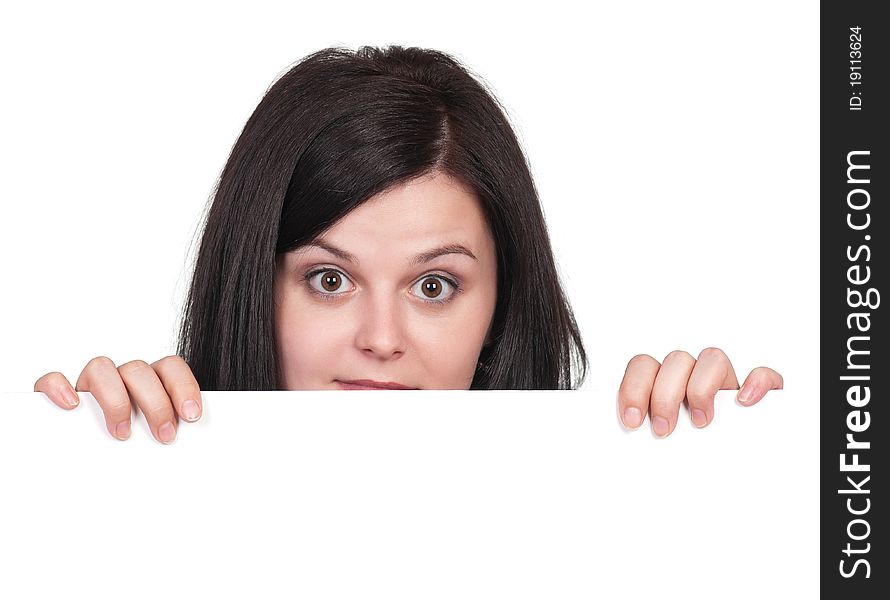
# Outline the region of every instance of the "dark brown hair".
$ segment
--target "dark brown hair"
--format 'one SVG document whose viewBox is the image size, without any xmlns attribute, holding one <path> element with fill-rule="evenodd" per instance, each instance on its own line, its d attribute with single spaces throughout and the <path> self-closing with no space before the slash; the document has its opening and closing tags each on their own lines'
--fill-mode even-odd
<svg viewBox="0 0 890 600">
<path fill-rule="evenodd" d="M 494 237 L 498 259 L 498 291 L 491 341 L 483 347 L 472 389 L 563 389 L 576 387 L 586 374 L 587 359 L 573 314 L 559 282 L 543 215 L 527 162 L 506 117 L 494 97 L 451 56 L 434 50 L 394 47 L 385 48 L 325 49 L 299 62 L 271 86 L 244 127 L 221 174 L 205 224 L 181 324 L 178 353 L 186 359 L 203 390 L 276 390 L 278 369 L 273 326 L 273 283 L 276 255 L 308 243 L 364 201 L 394 185 L 438 169 L 458 179 L 474 191 L 483 208 Z"/>
</svg>

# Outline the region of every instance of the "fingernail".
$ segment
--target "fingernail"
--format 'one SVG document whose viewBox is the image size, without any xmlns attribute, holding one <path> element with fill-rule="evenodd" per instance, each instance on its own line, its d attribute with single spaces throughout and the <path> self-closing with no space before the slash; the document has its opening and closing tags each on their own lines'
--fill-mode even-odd
<svg viewBox="0 0 890 600">
<path fill-rule="evenodd" d="M 173 442 L 175 437 L 175 428 L 172 422 L 168 421 L 161 425 L 158 430 L 158 435 L 161 442 L 169 444 Z"/>
<path fill-rule="evenodd" d="M 131 433 L 131 429 L 129 421 L 125 421 L 118 424 L 115 429 L 115 437 L 121 440 L 125 440 L 129 438 Z"/>
<path fill-rule="evenodd" d="M 638 428 L 642 421 L 642 417 L 640 409 L 636 407 L 629 407 L 625 409 L 623 419 L 624 425 L 629 428 L 634 429 Z"/>
<path fill-rule="evenodd" d="M 183 403 L 182 408 L 183 415 L 186 420 L 191 422 L 197 420 L 199 417 L 199 411 L 197 403 L 193 400 L 188 400 Z"/>
<path fill-rule="evenodd" d="M 63 388 L 63 392 L 64 398 L 67 404 L 71 407 L 76 407 L 79 403 L 79 399 L 76 393 L 71 390 L 67 388 Z"/>
<path fill-rule="evenodd" d="M 670 427 L 668 420 L 660 416 L 656 416 L 653 421 L 653 427 L 654 431 L 657 436 L 662 437 L 666 436 L 669 432 Z"/>
<path fill-rule="evenodd" d="M 753 400 L 756 391 L 754 387 L 750 385 L 746 385 L 738 392 L 737 400 L 741 403 L 747 403 Z"/>
<path fill-rule="evenodd" d="M 702 410 L 696 408 L 692 410 L 692 419 L 695 426 L 700 428 L 707 425 L 707 418 L 706 413 Z"/>
</svg>

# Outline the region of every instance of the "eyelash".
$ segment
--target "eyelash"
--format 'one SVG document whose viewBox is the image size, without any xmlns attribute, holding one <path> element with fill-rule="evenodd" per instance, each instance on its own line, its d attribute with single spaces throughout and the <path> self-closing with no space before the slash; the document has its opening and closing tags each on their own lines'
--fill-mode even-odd
<svg viewBox="0 0 890 600">
<path fill-rule="evenodd" d="M 451 293 L 445 298 L 441 300 L 426 299 L 415 295 L 418 299 L 425 303 L 436 306 L 441 306 L 450 303 L 457 295 L 463 291 L 461 286 L 455 279 L 442 274 L 433 272 L 422 275 L 411 284 L 411 288 L 429 278 L 434 278 L 439 279 L 447 283 L 452 289 Z"/>
<path fill-rule="evenodd" d="M 352 283 L 352 279 L 340 270 L 332 267 L 320 267 L 309 271 L 304 276 L 307 287 L 310 292 L 324 300 L 328 301 L 337 299 L 342 295 L 352 290 L 337 292 L 321 292 L 312 285 L 311 280 L 318 275 L 325 273 L 332 272 L 339 274 L 344 280 Z"/>
<path fill-rule="evenodd" d="M 410 288 L 429 278 L 436 278 L 445 282 L 451 287 L 452 291 L 445 299 L 441 300 L 426 299 L 416 295 L 414 296 L 426 304 L 442 306 L 452 301 L 457 295 L 463 291 L 462 287 L 456 279 L 437 272 L 431 272 L 423 275 L 412 282 Z M 320 267 L 309 271 L 305 273 L 304 277 L 307 287 L 311 293 L 327 301 L 334 300 L 351 290 L 347 290 L 342 292 L 322 292 L 317 289 L 311 284 L 311 280 L 318 275 L 329 272 L 333 272 L 338 274 L 346 281 L 352 283 L 352 279 L 340 270 L 332 267 Z"/>
</svg>

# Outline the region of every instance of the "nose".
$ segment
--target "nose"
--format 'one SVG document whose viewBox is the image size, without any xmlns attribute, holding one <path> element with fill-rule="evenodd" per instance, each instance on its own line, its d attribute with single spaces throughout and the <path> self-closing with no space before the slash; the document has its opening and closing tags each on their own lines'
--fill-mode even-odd
<svg viewBox="0 0 890 600">
<path fill-rule="evenodd" d="M 397 358 L 405 353 L 407 344 L 404 328 L 405 324 L 398 299 L 386 297 L 368 298 L 368 300 L 360 309 L 361 313 L 359 327 L 356 334 L 355 342 L 358 349 L 365 354 L 384 360 Z"/>
</svg>

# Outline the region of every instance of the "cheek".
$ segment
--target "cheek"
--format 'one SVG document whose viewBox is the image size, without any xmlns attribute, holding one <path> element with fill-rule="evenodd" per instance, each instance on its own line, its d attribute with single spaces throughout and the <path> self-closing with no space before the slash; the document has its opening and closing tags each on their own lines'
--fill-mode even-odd
<svg viewBox="0 0 890 600">
<path fill-rule="evenodd" d="M 468 335 L 465 330 L 457 336 L 428 343 L 417 349 L 426 356 L 426 362 L 431 367 L 426 370 L 430 373 L 430 379 L 425 387 L 432 389 L 469 389 L 477 367 L 482 341 Z"/>
<path fill-rule="evenodd" d="M 417 354 L 422 357 L 428 377 L 425 387 L 436 389 L 468 389 L 472 382 L 494 309 L 493 299 L 489 302 L 487 298 L 480 298 L 476 301 L 466 304 L 448 315 L 435 318 L 425 317 L 413 329 L 413 346 Z"/>
<path fill-rule="evenodd" d="M 281 388 L 291 390 L 308 390 L 326 387 L 330 384 L 330 368 L 338 356 L 343 356 L 346 331 L 340 331 L 345 324 L 334 319 L 325 318 L 325 314 L 304 306 L 292 298 L 276 310 L 276 341 L 279 359 Z"/>
</svg>

